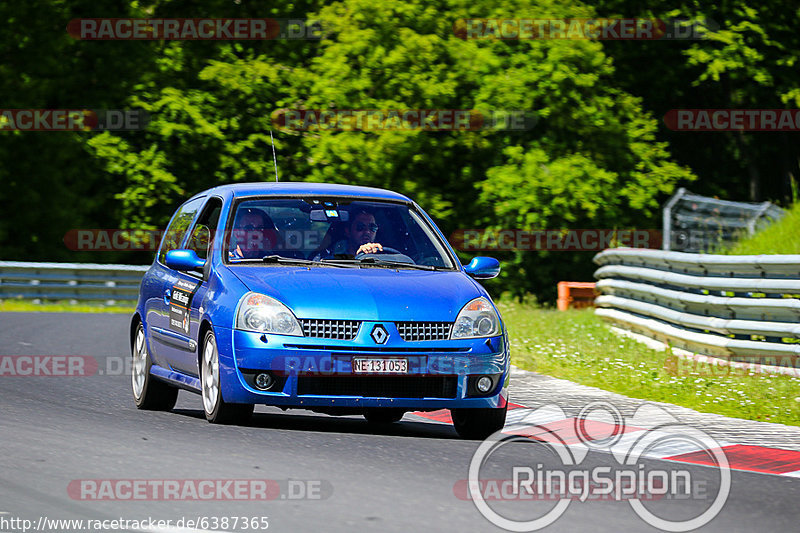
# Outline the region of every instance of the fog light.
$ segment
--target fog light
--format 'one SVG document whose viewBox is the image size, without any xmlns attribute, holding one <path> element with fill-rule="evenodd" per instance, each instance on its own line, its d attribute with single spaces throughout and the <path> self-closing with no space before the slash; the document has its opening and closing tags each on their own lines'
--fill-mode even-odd
<svg viewBox="0 0 800 533">
<path fill-rule="evenodd" d="M 490 377 L 486 376 L 481 376 L 483 377 L 479 378 L 476 384 L 477 390 L 482 393 L 487 393 L 491 389 L 492 385 L 492 381 Z"/>
<path fill-rule="evenodd" d="M 273 385 L 274 381 L 273 377 L 267 373 L 261 373 L 256 375 L 255 380 L 255 384 L 258 389 L 264 390 L 268 390 Z"/>
</svg>

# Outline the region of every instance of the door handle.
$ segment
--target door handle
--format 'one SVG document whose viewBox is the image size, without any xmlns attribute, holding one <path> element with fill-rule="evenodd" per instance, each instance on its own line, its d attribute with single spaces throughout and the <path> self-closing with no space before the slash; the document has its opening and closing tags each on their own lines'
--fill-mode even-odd
<svg viewBox="0 0 800 533">
<path fill-rule="evenodd" d="M 164 300 L 165 304 L 169 305 L 171 298 L 171 291 L 170 289 L 166 289 L 164 292 Z"/>
</svg>

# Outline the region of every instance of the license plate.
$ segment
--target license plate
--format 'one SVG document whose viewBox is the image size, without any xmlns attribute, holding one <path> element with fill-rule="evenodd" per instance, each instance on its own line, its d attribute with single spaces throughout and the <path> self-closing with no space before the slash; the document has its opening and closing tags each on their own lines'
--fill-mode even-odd
<svg viewBox="0 0 800 533">
<path fill-rule="evenodd" d="M 353 358 L 352 362 L 353 372 L 358 373 L 391 374 L 403 374 L 408 373 L 408 360 L 404 358 Z"/>
</svg>

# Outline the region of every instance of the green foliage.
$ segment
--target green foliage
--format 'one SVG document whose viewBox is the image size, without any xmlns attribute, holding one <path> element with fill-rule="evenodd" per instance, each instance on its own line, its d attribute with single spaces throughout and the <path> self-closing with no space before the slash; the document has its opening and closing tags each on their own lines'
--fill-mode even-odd
<svg viewBox="0 0 800 533">
<path fill-rule="evenodd" d="M 520 110 L 537 112 L 539 121 L 531 131 L 428 132 L 424 131 L 277 131 L 276 140 L 283 179 L 356 184 L 388 188 L 413 196 L 441 224 L 445 232 L 478 226 L 522 228 L 613 227 L 651 223 L 664 196 L 670 194 L 678 181 L 692 179 L 690 171 L 670 161 L 665 144 L 656 140 L 656 121 L 642 110 L 642 101 L 615 87 L 614 67 L 598 41 L 484 41 L 459 39 L 453 32 L 454 19 L 543 11 L 554 17 L 593 16 L 592 8 L 573 2 L 516 2 L 501 9 L 496 3 L 344 0 L 304 14 L 323 22 L 324 40 L 284 42 L 268 51 L 251 43 L 223 43 L 212 49 L 200 43 L 175 42 L 164 44 L 155 60 L 156 70 L 142 77 L 128 102 L 149 111 L 154 119 L 145 133 L 121 139 L 109 134 L 91 138 L 88 144 L 105 169 L 126 185 L 117 195 L 124 226 L 162 225 L 184 196 L 213 184 L 271 179 L 269 134 L 272 113 L 281 108 L 331 109 L 443 109 Z M 532 289 L 546 296 L 557 279 L 537 266 L 542 257 L 518 254 L 506 261 L 503 283 L 512 283 L 518 296 Z M 589 254 L 566 261 L 579 267 L 562 271 L 562 275 L 586 277 Z"/>
<path fill-rule="evenodd" d="M 119 10 L 119 3 L 106 0 L 41 0 L 37 2 L 0 2 L 0 18 L 7 24 L 0 37 L 0 93 L 3 108 L 73 109 L 78 108 L 121 108 L 137 79 L 150 70 L 156 47 L 151 43 L 141 43 L 133 47 L 123 42 L 83 43 L 70 38 L 65 30 L 69 20 L 76 17 L 141 16 L 142 12 L 132 3 Z M 0 131 L 0 258 L 7 260 L 121 261 L 125 254 L 107 254 L 101 258 L 94 254 L 77 254 L 68 250 L 63 243 L 64 234 L 71 228 L 119 227 L 121 211 L 113 196 L 128 186 L 116 176 L 103 171 L 104 162 L 93 157 L 87 147 L 88 133 L 20 132 Z"/>
<path fill-rule="evenodd" d="M 707 134 L 700 143 L 694 134 L 668 132 L 657 120 L 671 107 L 775 107 L 800 103 L 795 65 L 800 39 L 790 24 L 796 12 L 737 2 L 720 5 L 656 2 L 645 8 L 626 0 L 582 3 L 577 0 L 475 0 L 341 0 L 336 2 L 234 3 L 227 0 L 128 2 L 122 10 L 113 2 L 44 0 L 34 7 L 24 3 L 0 6 L 0 14 L 10 23 L 0 42 L 9 59 L 0 64 L 0 90 L 8 107 L 47 107 L 142 108 L 153 117 L 146 131 L 96 134 L 4 133 L 1 141 L 0 208 L 15 215 L 0 220 L 0 254 L 2 258 L 146 262 L 151 254 L 74 254 L 60 242 L 66 229 L 94 227 L 163 228 L 176 206 L 192 193 L 217 184 L 273 179 L 270 132 L 274 132 L 282 180 L 346 183 L 388 188 L 410 195 L 434 216 L 446 234 L 467 228 L 570 229 L 659 228 L 661 203 L 679 186 L 701 177 L 692 190 L 744 200 L 753 186 L 780 198 L 783 180 L 765 181 L 763 170 L 781 166 L 779 177 L 795 171 L 800 148 L 777 133 L 771 143 L 753 135 Z M 73 41 L 63 29 L 69 19 L 84 16 L 199 16 L 320 19 L 324 26 L 323 40 L 116 42 Z M 719 27 L 699 41 L 650 42 L 570 40 L 463 40 L 454 35 L 454 21 L 466 18 L 517 17 L 560 18 L 599 16 L 685 16 L 716 21 Z M 519 110 L 537 114 L 536 126 L 526 131 L 276 131 L 272 113 L 282 109 L 436 109 Z M 497 252 L 505 270 L 489 287 L 521 296 L 532 291 L 542 300 L 552 299 L 557 280 L 592 278 L 591 252 Z"/>
<path fill-rule="evenodd" d="M 741 240 L 724 253 L 736 255 L 765 254 L 800 254 L 800 203 L 794 203 L 787 211 L 786 216 L 766 227 L 752 236 Z"/>
<path fill-rule="evenodd" d="M 618 79 L 622 88 L 644 98 L 645 106 L 661 118 L 669 109 L 692 108 L 782 109 L 800 107 L 799 73 L 796 67 L 800 51 L 800 36 L 794 29 L 799 7 L 787 2 L 754 2 L 743 0 L 709 3 L 692 0 L 678 3 L 658 0 L 645 4 L 628 0 L 605 0 L 597 4 L 600 15 L 667 19 L 678 18 L 702 30 L 700 39 L 644 42 L 608 42 L 606 48 L 618 67 Z M 800 171 L 800 146 L 795 141 L 795 132 L 748 133 L 736 132 L 706 134 L 668 131 L 662 124 L 660 137 L 669 142 L 676 161 L 689 166 L 701 178 L 691 186 L 695 192 L 736 200 L 788 202 L 791 198 L 791 181 Z"/>
</svg>

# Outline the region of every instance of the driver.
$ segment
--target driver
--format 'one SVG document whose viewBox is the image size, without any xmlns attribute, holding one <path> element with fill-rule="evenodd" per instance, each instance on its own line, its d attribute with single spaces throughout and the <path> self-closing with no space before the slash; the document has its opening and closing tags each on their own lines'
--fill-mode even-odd
<svg viewBox="0 0 800 533">
<path fill-rule="evenodd" d="M 352 214 L 349 223 L 342 222 L 344 237 L 335 241 L 332 246 L 330 242 L 335 226 L 331 227 L 323 240 L 323 245 L 317 250 L 314 260 L 319 260 L 324 257 L 333 257 L 339 259 L 351 259 L 362 253 L 372 254 L 382 252 L 384 248 L 380 243 L 374 242 L 376 232 L 379 228 L 373 214 L 363 209 L 359 209 Z"/>
<path fill-rule="evenodd" d="M 365 210 L 360 210 L 345 229 L 346 243 L 346 249 L 340 252 L 338 244 L 335 253 L 345 253 L 349 255 L 355 256 L 362 253 L 376 253 L 383 250 L 382 244 L 373 242 L 378 228 L 374 215 Z"/>
</svg>

